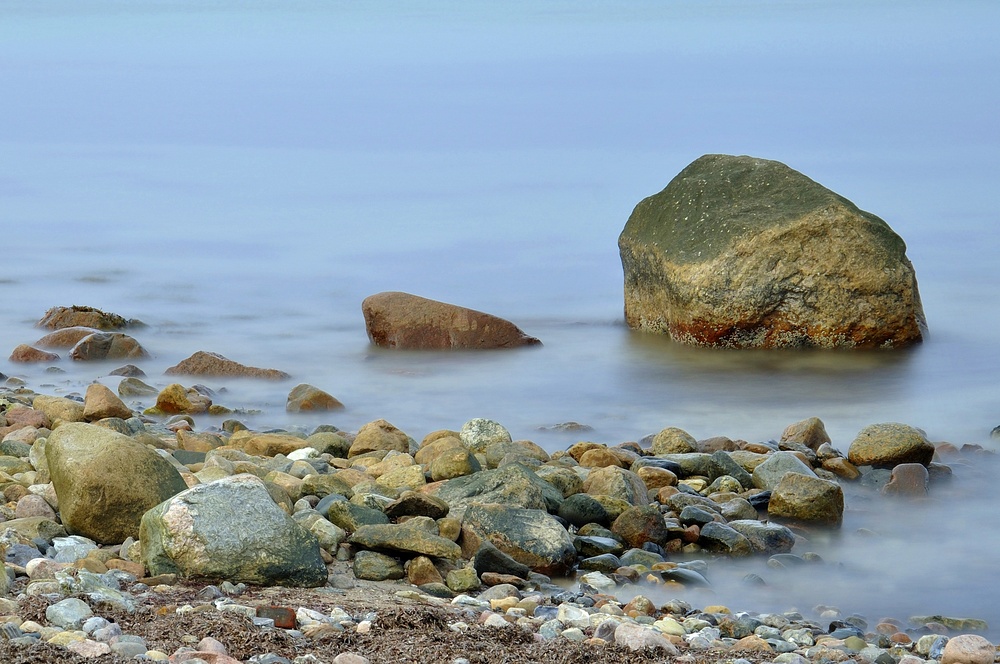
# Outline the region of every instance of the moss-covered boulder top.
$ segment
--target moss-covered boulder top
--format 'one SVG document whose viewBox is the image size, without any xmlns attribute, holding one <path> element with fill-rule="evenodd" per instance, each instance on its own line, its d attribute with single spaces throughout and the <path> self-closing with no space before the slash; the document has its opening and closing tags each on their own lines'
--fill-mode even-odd
<svg viewBox="0 0 1000 664">
<path fill-rule="evenodd" d="M 905 242 L 882 220 L 782 163 L 745 156 L 705 155 L 686 167 L 659 193 L 638 203 L 619 238 L 625 281 L 625 316 L 630 327 L 669 334 L 676 340 L 699 345 L 738 347 L 895 347 L 920 342 L 925 326 L 914 270 L 905 253 Z"/>
</svg>

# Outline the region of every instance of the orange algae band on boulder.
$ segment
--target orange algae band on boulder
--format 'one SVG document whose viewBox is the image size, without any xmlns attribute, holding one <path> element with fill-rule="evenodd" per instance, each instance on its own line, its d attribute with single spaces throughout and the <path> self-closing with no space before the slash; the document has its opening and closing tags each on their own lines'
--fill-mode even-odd
<svg viewBox="0 0 1000 664">
<path fill-rule="evenodd" d="M 361 305 L 368 335 L 373 343 L 384 348 L 439 350 L 444 349 L 497 349 L 540 344 L 539 340 L 526 334 L 511 322 L 486 313 L 401 292 L 383 292 L 366 298 Z"/>
<path fill-rule="evenodd" d="M 624 274 L 624 311 L 629 327 L 671 335 L 674 340 L 694 345 L 742 348 L 809 347 L 875 348 L 908 346 L 921 341 L 926 329 L 914 268 L 906 256 L 904 241 L 882 220 L 782 163 L 745 156 L 706 155 L 691 163 L 660 192 L 638 203 L 618 239 Z"/>
</svg>

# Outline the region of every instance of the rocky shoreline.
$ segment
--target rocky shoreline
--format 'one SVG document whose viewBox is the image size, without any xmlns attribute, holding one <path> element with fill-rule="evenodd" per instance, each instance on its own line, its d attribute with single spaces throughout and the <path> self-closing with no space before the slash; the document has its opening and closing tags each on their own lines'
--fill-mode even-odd
<svg viewBox="0 0 1000 664">
<path fill-rule="evenodd" d="M 381 419 L 348 433 L 329 423 L 312 429 L 252 430 L 206 386 L 166 382 L 199 376 L 280 379 L 279 372 L 245 367 L 213 353 L 197 353 L 155 382 L 131 364 L 120 368 L 117 393 L 95 381 L 81 394 L 41 394 L 14 377 L 0 388 L 0 544 L 5 560 L 0 582 L 0 659 L 15 662 L 86 661 L 257 662 L 621 662 L 837 662 L 987 664 L 997 657 L 983 621 L 963 616 L 860 616 L 828 606 L 803 613 L 755 613 L 752 607 L 651 599 L 710 585 L 710 568 L 738 558 L 759 557 L 775 568 L 814 564 L 809 538 L 839 529 L 845 508 L 845 485 L 868 493 L 876 501 L 917 500 L 948 484 L 954 464 L 974 464 L 991 454 L 977 446 L 934 445 L 913 426 L 879 423 L 862 429 L 845 454 L 833 446 L 820 419 L 789 424 L 779 441 L 697 440 L 677 427 L 618 445 L 584 441 L 551 453 L 528 440 L 515 440 L 501 423 L 480 418 L 416 439 Z M 287 395 L 289 419 L 304 411 L 336 413 L 344 405 L 314 386 L 298 385 Z M 65 343 L 111 346 L 111 340 L 88 327 Z M 204 413 L 227 418 L 218 426 L 198 426 Z"/>
</svg>

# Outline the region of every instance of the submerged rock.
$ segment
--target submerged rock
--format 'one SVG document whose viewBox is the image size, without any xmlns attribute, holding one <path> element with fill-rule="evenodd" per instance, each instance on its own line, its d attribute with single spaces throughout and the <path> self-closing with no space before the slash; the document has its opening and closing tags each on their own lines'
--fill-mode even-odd
<svg viewBox="0 0 1000 664">
<path fill-rule="evenodd" d="M 69 307 L 54 307 L 48 310 L 36 325 L 39 327 L 53 330 L 78 326 L 92 328 L 99 330 L 117 330 L 132 326 L 142 326 L 141 322 L 134 319 L 128 320 L 121 316 L 113 313 L 108 313 L 92 307 L 82 306 L 73 306 Z"/>
<path fill-rule="evenodd" d="M 234 377 L 257 378 L 272 380 L 282 380 L 291 377 L 287 373 L 274 369 L 264 369 L 241 364 L 216 353 L 198 351 L 186 359 L 166 370 L 165 375 L 195 375 L 219 377 Z"/>
<path fill-rule="evenodd" d="M 668 334 L 677 341 L 697 345 L 741 348 L 762 347 L 902 347 L 921 341 L 926 325 L 912 263 L 906 258 L 904 241 L 881 219 L 779 162 L 744 156 L 706 155 L 691 163 L 659 193 L 638 203 L 618 240 L 625 277 L 625 319 L 631 328 Z"/>
<path fill-rule="evenodd" d="M 327 392 L 308 384 L 300 384 L 291 390 L 288 396 L 286 404 L 286 411 L 294 413 L 308 411 L 322 411 L 341 410 L 345 405 Z"/>
<path fill-rule="evenodd" d="M 123 333 L 111 332 L 96 332 L 81 339 L 70 351 L 70 356 L 73 360 L 82 361 L 93 361 L 115 359 L 140 359 L 150 357 L 137 340 Z"/>
<path fill-rule="evenodd" d="M 372 343 L 386 348 L 439 350 L 444 349 L 495 349 L 540 344 L 539 340 L 526 334 L 511 322 L 486 313 L 401 292 L 383 292 L 366 298 L 362 304 L 367 332 Z"/>
<path fill-rule="evenodd" d="M 59 355 L 36 348 L 26 344 L 19 344 L 12 352 L 8 359 L 10 362 L 19 363 L 29 363 L 52 362 L 60 359 Z"/>
</svg>

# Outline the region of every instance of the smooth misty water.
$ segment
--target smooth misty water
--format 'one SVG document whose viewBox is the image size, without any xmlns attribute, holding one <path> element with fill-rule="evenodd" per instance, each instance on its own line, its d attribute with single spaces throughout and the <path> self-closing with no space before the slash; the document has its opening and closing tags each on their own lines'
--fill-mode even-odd
<svg viewBox="0 0 1000 664">
<path fill-rule="evenodd" d="M 228 406 L 260 409 L 253 426 L 308 426 L 328 420 L 349 431 L 382 416 L 416 437 L 481 416 L 499 420 L 518 436 L 556 450 L 581 436 L 539 431 L 539 427 L 574 420 L 594 427 L 587 438 L 613 444 L 677 425 L 700 437 L 775 439 L 787 423 L 818 415 L 844 452 L 859 429 L 876 421 L 901 421 L 925 428 L 931 440 L 990 445 L 989 430 L 1000 422 L 996 244 L 999 46 L 992 34 L 1000 16 L 996 3 L 733 2 L 685 3 L 510 3 L 495 7 L 466 3 L 0 3 L 0 218 L 3 222 L 0 349 L 32 342 L 42 334 L 31 326 L 50 305 L 86 304 L 141 319 L 150 326 L 135 333 L 155 357 L 141 364 L 157 386 L 163 369 L 200 349 L 294 374 L 289 384 L 205 381 Z M 726 352 L 686 348 L 624 328 L 616 238 L 636 201 L 661 189 L 689 161 L 711 151 L 779 159 L 885 219 L 907 241 L 932 334 L 921 348 L 899 353 Z M 891 507 L 852 494 L 842 536 L 809 545 L 831 562 L 822 574 L 765 575 L 772 590 L 749 592 L 716 571 L 716 595 L 743 609 L 831 604 L 870 616 L 945 612 L 1000 621 L 991 590 L 1000 518 L 987 471 L 958 467 L 954 498 L 940 492 L 929 504 Z M 381 290 L 404 290 L 505 316 L 545 343 L 541 348 L 495 353 L 393 353 L 368 346 L 359 302 Z M 115 366 L 82 366 L 63 360 L 58 374 L 0 361 L 0 370 L 42 391 L 77 392 Z M 305 381 L 336 394 L 349 408 L 333 418 L 291 418 L 282 411 L 287 391 Z M 872 539 L 854 534 L 861 525 L 883 533 Z"/>
</svg>

